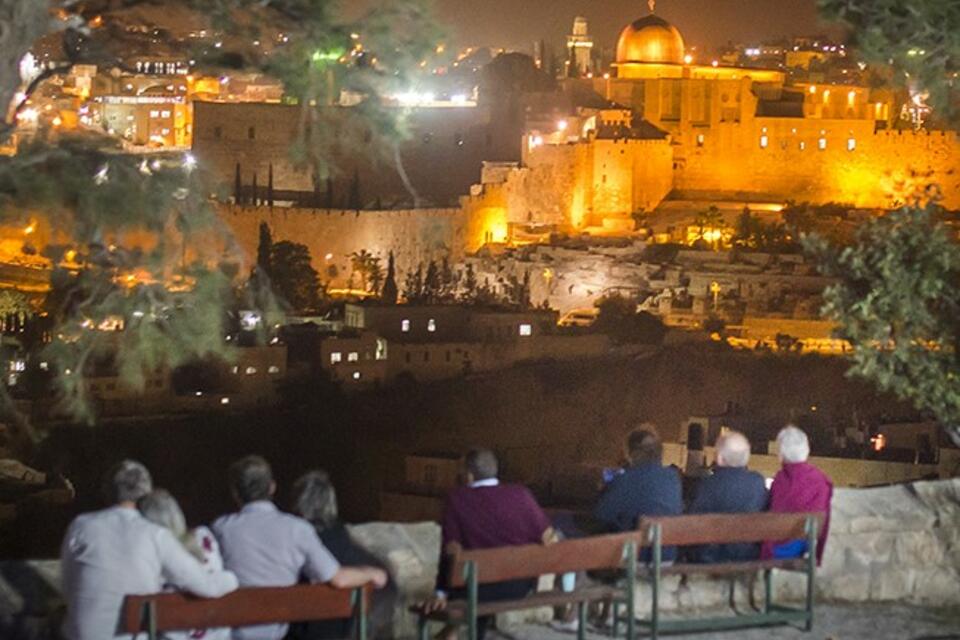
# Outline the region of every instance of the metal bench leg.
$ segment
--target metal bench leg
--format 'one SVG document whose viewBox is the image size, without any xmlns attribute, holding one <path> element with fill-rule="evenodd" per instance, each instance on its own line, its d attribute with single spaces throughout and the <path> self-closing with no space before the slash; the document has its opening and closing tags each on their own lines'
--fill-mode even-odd
<svg viewBox="0 0 960 640">
<path fill-rule="evenodd" d="M 367 640 L 368 630 L 368 621 L 366 608 L 367 604 L 363 588 L 359 588 L 354 591 L 356 614 L 357 636 L 358 640 Z"/>
<path fill-rule="evenodd" d="M 626 605 L 627 613 L 627 640 L 636 640 L 636 611 L 635 594 L 637 574 L 637 547 L 636 542 L 632 541 L 627 544 L 627 566 L 626 570 L 627 588 L 627 601 Z"/>
<path fill-rule="evenodd" d="M 428 625 L 428 621 L 425 616 L 421 615 L 418 618 L 418 636 L 419 640 L 429 640 Z"/>
<path fill-rule="evenodd" d="M 157 626 L 156 603 L 150 599 L 145 605 L 145 610 L 147 625 L 148 636 L 149 640 L 158 640 L 157 630 Z"/>
<path fill-rule="evenodd" d="M 808 547 L 807 567 L 806 622 L 804 628 L 807 632 L 812 631 L 813 625 L 813 613 L 817 548 L 817 520 L 814 518 L 808 518 L 806 522 Z"/>
<path fill-rule="evenodd" d="M 577 604 L 577 636 L 578 640 L 585 640 L 587 616 L 586 615 L 587 601 L 582 601 Z"/>
<path fill-rule="evenodd" d="M 764 572 L 764 613 L 767 614 L 771 612 L 772 596 L 772 570 L 767 568 Z"/>
<path fill-rule="evenodd" d="M 659 636 L 659 592 L 661 580 L 661 565 L 662 559 L 661 536 L 661 529 L 659 524 L 655 524 L 651 527 L 652 541 L 653 570 L 652 593 L 652 605 L 650 629 L 650 636 L 652 640 L 656 640 Z"/>
<path fill-rule="evenodd" d="M 465 564 L 464 573 L 464 577 L 467 584 L 468 596 L 467 608 L 468 640 L 478 640 L 478 622 L 477 618 L 478 598 L 478 584 L 476 566 L 475 562 L 470 561 Z"/>
<path fill-rule="evenodd" d="M 613 600 L 611 604 L 612 610 L 613 620 L 612 618 L 611 637 L 616 638 L 619 632 L 620 616 L 620 604 L 618 600 Z"/>
</svg>

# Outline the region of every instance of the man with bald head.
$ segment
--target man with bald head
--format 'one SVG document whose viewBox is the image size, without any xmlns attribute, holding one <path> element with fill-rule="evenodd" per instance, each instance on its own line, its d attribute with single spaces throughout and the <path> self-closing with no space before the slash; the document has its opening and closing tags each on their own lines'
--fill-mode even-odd
<svg viewBox="0 0 960 640">
<path fill-rule="evenodd" d="M 702 479 L 697 487 L 695 496 L 688 511 L 692 514 L 717 513 L 747 513 L 763 511 L 767 508 L 768 494 L 763 476 L 746 468 L 750 457 L 750 443 L 742 433 L 735 431 L 727 431 L 718 438 L 716 445 L 716 467 L 713 474 Z M 758 559 L 760 550 L 759 544 L 739 543 L 719 545 L 707 545 L 696 548 L 693 559 L 703 563 L 732 562 Z"/>
</svg>

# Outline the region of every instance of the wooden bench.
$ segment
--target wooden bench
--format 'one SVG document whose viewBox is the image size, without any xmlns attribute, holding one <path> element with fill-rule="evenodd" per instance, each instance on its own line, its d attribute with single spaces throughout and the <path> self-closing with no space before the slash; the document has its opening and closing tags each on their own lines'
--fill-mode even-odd
<svg viewBox="0 0 960 640">
<path fill-rule="evenodd" d="M 336 589 L 327 585 L 297 585 L 288 587 L 250 588 L 240 589 L 217 599 L 204 599 L 181 593 L 163 593 L 147 595 L 130 595 L 126 597 L 121 620 L 121 632 L 132 634 L 147 632 L 149 640 L 155 640 L 160 632 L 166 631 L 230 627 L 302 621 L 354 618 L 355 635 L 361 640 L 367 638 L 367 612 L 369 607 L 370 587 L 351 589 Z"/>
<path fill-rule="evenodd" d="M 753 513 L 749 514 L 715 514 L 641 518 L 639 528 L 644 537 L 644 546 L 651 547 L 651 562 L 639 570 L 638 575 L 651 583 L 652 592 L 650 620 L 636 620 L 631 610 L 625 617 L 628 638 L 636 638 L 635 624 L 647 627 L 651 638 L 656 639 L 661 632 L 683 632 L 727 629 L 801 622 L 807 632 L 812 629 L 816 558 L 817 534 L 822 518 L 820 514 Z M 763 572 L 765 597 L 763 609 L 754 614 L 706 618 L 661 620 L 659 613 L 659 598 L 663 576 L 700 574 L 718 576 L 724 575 L 755 574 Z M 760 542 L 805 539 L 807 543 L 807 552 L 803 558 L 709 564 L 681 564 L 663 565 L 661 547 Z M 807 573 L 806 603 L 802 609 L 772 604 L 772 569 L 800 571 Z M 614 636 L 621 620 L 616 603 L 614 609 Z"/>
<path fill-rule="evenodd" d="M 585 637 L 587 603 L 621 598 L 627 603 L 628 615 L 632 615 L 637 564 L 637 550 L 642 542 L 641 531 L 567 540 L 547 545 L 537 544 L 465 551 L 457 548 L 450 558 L 449 586 L 466 590 L 466 598 L 449 601 L 445 609 L 426 615 L 416 606 L 410 609 L 419 615 L 419 638 L 428 640 L 428 620 L 467 626 L 469 640 L 477 640 L 477 618 L 509 611 L 569 604 L 577 605 L 580 640 Z M 478 598 L 478 585 L 521 579 L 535 579 L 542 575 L 604 569 L 623 571 L 623 586 L 600 586 L 578 589 L 571 592 L 541 592 L 520 599 L 479 603 Z"/>
</svg>

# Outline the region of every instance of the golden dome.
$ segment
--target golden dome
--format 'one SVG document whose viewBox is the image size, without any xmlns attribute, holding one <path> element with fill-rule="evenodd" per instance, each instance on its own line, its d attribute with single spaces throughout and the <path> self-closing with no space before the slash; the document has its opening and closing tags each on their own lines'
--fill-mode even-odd
<svg viewBox="0 0 960 640">
<path fill-rule="evenodd" d="M 619 63 L 658 63 L 683 64 L 685 51 L 683 38 L 678 30 L 671 24 L 652 14 L 633 22 L 622 30 L 618 42 L 615 60 Z"/>
</svg>

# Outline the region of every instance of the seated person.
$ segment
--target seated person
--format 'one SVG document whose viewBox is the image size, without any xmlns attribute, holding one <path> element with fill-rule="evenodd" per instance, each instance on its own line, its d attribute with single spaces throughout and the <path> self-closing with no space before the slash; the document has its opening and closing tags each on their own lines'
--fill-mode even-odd
<svg viewBox="0 0 960 640">
<path fill-rule="evenodd" d="M 237 588 L 237 578 L 228 571 L 207 572 L 170 531 L 147 520 L 137 511 L 136 502 L 153 490 L 151 476 L 143 464 L 127 459 L 111 469 L 106 480 L 105 489 L 113 506 L 103 510 L 79 515 L 68 527 L 61 550 L 62 584 L 68 612 L 62 635 L 69 640 L 103 640 L 116 637 L 129 637 L 118 633 L 125 595 L 159 593 L 166 585 L 204 597 L 219 597 Z"/>
<path fill-rule="evenodd" d="M 220 517 L 212 527 L 220 545 L 226 567 L 236 574 L 242 587 L 281 587 L 296 585 L 302 576 L 313 583 L 327 583 L 336 588 L 345 589 L 371 584 L 381 589 L 387 582 L 386 572 L 376 567 L 343 567 L 323 545 L 310 522 L 296 516 L 280 512 L 271 500 L 276 490 L 270 466 L 261 456 L 249 456 L 234 463 L 230 469 L 231 488 L 235 499 L 242 506 L 239 512 Z M 233 640 L 278 640 L 286 635 L 288 624 L 267 624 L 233 629 Z"/>
<path fill-rule="evenodd" d="M 682 493 L 680 476 L 676 470 L 662 465 L 662 444 L 652 425 L 645 425 L 629 434 L 627 442 L 627 458 L 631 464 L 608 484 L 600 496 L 594 512 L 595 518 L 603 524 L 607 531 L 618 532 L 636 530 L 640 516 L 663 516 L 680 515 L 682 511 Z M 662 560 L 669 562 L 676 558 L 676 547 L 663 547 Z M 650 560 L 650 549 L 645 548 L 641 557 L 645 562 Z"/>
<path fill-rule="evenodd" d="M 736 431 L 728 431 L 719 437 L 716 444 L 716 467 L 712 475 L 702 478 L 696 488 L 694 496 L 688 511 L 692 514 L 717 513 L 751 513 L 763 511 L 767 507 L 768 495 L 763 476 L 746 468 L 750 454 L 750 443 L 744 435 Z M 717 545 L 704 545 L 691 550 L 691 559 L 697 562 L 710 563 L 755 560 L 759 557 L 760 548 L 758 543 L 736 543 Z"/>
<path fill-rule="evenodd" d="M 828 531 L 833 487 L 829 478 L 821 471 L 807 461 L 810 451 L 809 441 L 805 433 L 795 426 L 789 425 L 779 432 L 777 439 L 782 467 L 775 477 L 770 492 L 769 511 L 774 512 L 799 513 L 816 511 L 824 516 L 818 535 L 816 554 L 818 566 L 821 562 Z M 807 542 L 803 539 L 788 541 L 767 541 L 762 544 L 761 559 L 802 557 L 807 551 Z"/>
<path fill-rule="evenodd" d="M 181 543 L 187 551 L 199 561 L 208 574 L 223 572 L 223 563 L 219 548 L 213 535 L 208 528 L 202 526 L 192 530 L 187 529 L 185 517 L 175 498 L 164 489 L 156 489 L 137 501 L 137 508 L 146 519 L 169 530 Z M 170 631 L 164 632 L 164 640 L 190 640 L 200 638 L 204 640 L 230 640 L 230 628 L 213 628 L 174 632 Z"/>
<path fill-rule="evenodd" d="M 294 485 L 292 511 L 312 524 L 324 545 L 342 566 L 367 566 L 384 568 L 381 562 L 370 552 L 353 542 L 348 531 L 338 517 L 338 507 L 335 489 L 325 471 L 317 470 L 308 472 L 299 478 Z M 392 631 L 393 610 L 397 596 L 396 586 L 390 581 L 386 587 L 374 593 L 369 614 L 370 634 L 372 638 L 387 638 Z M 352 629 L 351 620 L 324 620 L 291 625 L 287 640 L 308 640 L 351 638 Z"/>
<path fill-rule="evenodd" d="M 550 521 L 528 489 L 520 484 L 500 484 L 498 477 L 498 458 L 489 449 L 474 449 L 466 455 L 466 485 L 455 489 L 448 495 L 442 515 L 442 546 L 435 598 L 423 606 L 426 613 L 444 608 L 448 597 L 464 597 L 465 589 L 452 593 L 447 583 L 449 567 L 448 556 L 452 552 L 451 545 L 458 544 L 465 550 L 552 542 L 556 539 Z M 478 595 L 481 602 L 516 599 L 524 597 L 536 588 L 536 580 L 521 580 L 480 585 Z M 491 621 L 491 617 L 480 617 L 478 621 L 478 637 L 482 640 Z M 444 636 L 455 637 L 455 629 L 446 629 Z"/>
</svg>

